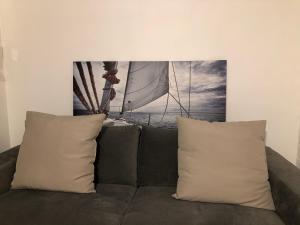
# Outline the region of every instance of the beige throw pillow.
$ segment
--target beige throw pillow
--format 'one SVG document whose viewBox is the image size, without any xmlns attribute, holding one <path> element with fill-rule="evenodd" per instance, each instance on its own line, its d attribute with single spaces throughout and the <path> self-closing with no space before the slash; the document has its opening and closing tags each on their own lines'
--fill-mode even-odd
<svg viewBox="0 0 300 225">
<path fill-rule="evenodd" d="M 76 117 L 68 116 L 56 116 L 42 113 L 32 112 L 27 112 L 25 126 L 25 131 L 17 161 L 16 170 L 12 184 L 12 189 L 40 189 L 84 193 L 95 192 L 93 181 L 94 179 L 94 168 L 93 164 L 96 156 L 96 143 L 95 139 L 100 132 L 105 115 L 104 114 L 87 116 L 80 116 Z"/>
<path fill-rule="evenodd" d="M 179 117 L 177 118 L 178 130 L 178 171 L 179 175 L 176 193 L 174 197 L 178 199 L 218 203 L 228 203 L 267 209 L 274 210 L 274 206 L 269 185 L 264 141 L 266 121 L 238 122 L 229 122 L 225 123 L 217 122 L 213 123 Z"/>
</svg>

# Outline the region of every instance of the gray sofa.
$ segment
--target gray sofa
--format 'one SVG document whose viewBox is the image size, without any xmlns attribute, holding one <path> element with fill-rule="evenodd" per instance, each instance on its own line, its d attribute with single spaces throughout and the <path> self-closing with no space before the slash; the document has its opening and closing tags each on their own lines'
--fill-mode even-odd
<svg viewBox="0 0 300 225">
<path fill-rule="evenodd" d="M 98 139 L 97 157 L 95 161 L 95 182 L 97 193 L 82 194 L 33 190 L 9 190 L 10 184 L 13 177 L 19 146 L 0 154 L 0 225 L 7 225 L 153 225 L 270 225 L 300 225 L 300 173 L 298 169 L 270 148 L 266 147 L 270 180 L 272 192 L 276 207 L 276 212 L 260 209 L 228 204 L 217 204 L 176 200 L 170 196 L 175 192 L 177 177 L 177 130 L 172 130 L 147 127 L 140 128 L 134 126 L 118 127 L 104 128 Z"/>
</svg>

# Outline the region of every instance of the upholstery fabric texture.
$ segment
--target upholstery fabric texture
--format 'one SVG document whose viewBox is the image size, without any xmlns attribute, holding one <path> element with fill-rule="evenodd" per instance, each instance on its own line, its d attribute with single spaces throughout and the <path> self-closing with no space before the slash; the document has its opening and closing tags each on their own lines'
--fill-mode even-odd
<svg viewBox="0 0 300 225">
<path fill-rule="evenodd" d="M 9 159 L 15 160 L 16 162 L 19 153 L 20 145 L 16 146 L 12 148 L 11 148 L 8 150 L 1 153 L 0 154 L 0 159 L 1 163 L 3 160 L 3 162 Z"/>
<path fill-rule="evenodd" d="M 95 183 L 104 183 L 119 184 L 132 185 L 136 186 L 137 180 L 137 155 L 140 132 L 140 128 L 136 126 L 122 126 L 120 127 L 103 127 L 102 131 L 97 139 L 98 144 L 97 149 L 97 156 L 95 162 Z"/>
<path fill-rule="evenodd" d="M 177 160 L 177 147 L 178 149 L 177 140 L 178 138 L 177 133 L 177 129 L 168 129 L 148 127 L 142 127 L 140 142 L 140 147 L 138 155 L 138 181 L 139 185 L 144 186 L 152 185 L 153 186 L 176 186 L 178 177 Z"/>
<path fill-rule="evenodd" d="M 12 184 L 12 189 L 21 189 L 25 188 L 84 193 L 94 192 L 94 168 L 93 164 L 96 156 L 96 138 L 100 132 L 105 115 L 80 116 L 76 117 L 68 116 L 56 116 L 42 113 L 32 112 L 27 112 L 25 126 L 25 131 L 18 157 L 16 167 L 16 172 Z"/>
<path fill-rule="evenodd" d="M 210 123 L 210 122 L 177 117 L 178 131 L 178 168 L 179 177 L 175 197 L 184 200 L 221 203 L 228 203 L 267 209 L 275 210 L 271 194 L 270 185 L 268 181 L 268 173 L 266 161 L 265 144 L 264 142 L 266 121 L 234 122 L 229 122 L 225 123 L 219 122 Z"/>
<path fill-rule="evenodd" d="M 0 195 L 0 224 L 3 225 L 120 225 L 122 218 L 128 207 L 129 203 L 135 192 L 135 187 L 123 185 L 103 184 L 96 187 L 96 193 L 73 193 L 33 190 L 12 190 L 4 194 Z"/>
<path fill-rule="evenodd" d="M 242 206 L 238 205 L 222 204 L 195 202 L 189 201 L 177 200 L 171 197 L 171 194 L 176 191 L 176 187 L 168 187 L 148 186 L 146 187 L 140 187 L 137 191 L 128 211 L 125 216 L 123 224 L 126 225 L 182 225 L 186 224 L 191 225 L 284 225 L 284 224 L 275 212 L 268 210 Z"/>
<path fill-rule="evenodd" d="M 9 190 L 10 188 L 13 177 L 15 171 L 15 167 L 18 153 L 19 151 L 19 147 L 21 146 L 17 146 L 15 147 L 10 149 L 10 150 L 0 153 L 0 194 L 5 192 Z"/>
<path fill-rule="evenodd" d="M 192 201 L 176 200 L 170 196 L 177 191 L 173 182 L 177 177 L 174 172 L 177 163 L 177 130 L 165 130 L 161 132 L 158 128 L 149 128 L 143 138 L 151 138 L 151 140 L 144 140 L 143 143 L 152 146 L 154 150 L 147 152 L 153 160 L 146 162 L 147 166 L 157 166 L 155 170 L 159 171 L 155 159 L 159 153 L 164 154 L 164 149 L 171 145 L 175 148 L 169 151 L 170 157 L 176 162 L 171 163 L 165 154 L 164 156 L 167 161 L 162 172 L 165 179 L 170 173 L 173 178 L 162 184 L 162 178 L 158 176 L 158 172 L 152 173 L 151 167 L 143 178 L 145 182 L 153 183 L 153 186 L 146 185 L 137 188 L 132 185 L 122 185 L 101 183 L 108 180 L 103 178 L 96 187 L 96 193 L 90 193 L 82 194 L 53 191 L 31 190 L 8 190 L 12 179 L 19 150 L 18 146 L 0 154 L 0 225 L 7 225 L 124 225 L 181 225 L 185 224 L 194 225 L 300 225 L 300 170 L 286 160 L 272 149 L 266 147 L 269 174 L 276 211 L 255 208 L 231 204 L 211 203 Z M 128 134 L 124 134 L 114 127 L 103 129 L 103 134 L 116 133 L 112 135 L 104 136 L 106 140 L 102 144 L 115 144 L 120 141 L 115 139 L 118 134 L 127 135 L 133 140 L 135 139 Z M 113 163 L 115 167 L 124 169 L 125 161 L 118 160 L 115 154 L 105 154 L 107 158 L 101 160 L 108 160 Z M 114 176 L 114 182 L 124 182 L 125 177 L 118 177 Z M 102 176 L 106 177 L 105 170 L 111 167 L 103 167 Z M 124 151 L 124 156 L 131 153 L 129 148 Z M 131 129 L 126 128 L 126 132 L 134 133 Z M 102 133 L 97 143 L 101 143 Z M 126 139 L 121 145 L 126 146 Z M 106 151 L 113 151 L 111 148 Z M 138 171 L 142 169 L 138 166 Z M 163 164 L 162 160 L 159 164 Z"/>
<path fill-rule="evenodd" d="M 300 225 L 300 170 L 272 149 L 268 147 L 266 148 L 268 167 L 273 198 L 275 203 L 276 211 L 280 216 L 285 223 L 291 225 Z"/>
<path fill-rule="evenodd" d="M 10 189 L 10 185 L 13 177 L 13 175 L 15 171 L 15 161 L 13 160 L 8 160 L 5 162 L 0 162 L 0 194 L 4 192 L 5 192 Z"/>
</svg>

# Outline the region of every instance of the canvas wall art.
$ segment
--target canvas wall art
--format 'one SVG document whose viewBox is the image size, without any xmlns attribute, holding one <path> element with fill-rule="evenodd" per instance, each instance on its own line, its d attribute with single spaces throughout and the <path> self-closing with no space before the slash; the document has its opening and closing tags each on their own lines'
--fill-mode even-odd
<svg viewBox="0 0 300 225">
<path fill-rule="evenodd" d="M 126 125 L 131 124 L 146 125 L 170 128 L 176 127 L 176 117 L 180 116 L 210 121 L 226 121 L 226 86 L 227 64 L 227 60 L 213 60 L 211 61 L 79 61 L 73 63 L 73 112 L 75 116 L 80 115 L 86 115 L 100 113 L 105 113 L 114 125 Z"/>
</svg>

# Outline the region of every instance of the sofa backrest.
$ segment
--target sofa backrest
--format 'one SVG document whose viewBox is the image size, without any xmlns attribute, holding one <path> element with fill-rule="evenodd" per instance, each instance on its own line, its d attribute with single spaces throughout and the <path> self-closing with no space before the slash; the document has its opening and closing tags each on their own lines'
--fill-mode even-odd
<svg viewBox="0 0 300 225">
<path fill-rule="evenodd" d="M 101 183 L 118 184 L 131 185 L 136 186 L 137 182 L 137 155 L 139 140 L 140 132 L 140 128 L 136 126 L 123 126 L 121 127 L 103 127 L 102 131 L 97 139 L 97 154 L 95 162 L 95 183 Z"/>
<path fill-rule="evenodd" d="M 141 131 L 140 143 L 139 147 L 138 156 L 138 185 L 143 186 L 176 186 L 177 182 L 178 175 L 177 164 L 177 158 L 178 138 L 177 129 L 169 129 L 149 127 L 144 126 Z"/>
<path fill-rule="evenodd" d="M 169 129 L 157 128 L 146 126 L 140 128 L 136 126 L 123 126 L 121 127 L 104 127 L 97 139 L 97 154 L 95 162 L 95 183 L 120 184 L 138 186 L 176 186 L 178 177 L 177 166 L 177 129 Z"/>
</svg>

